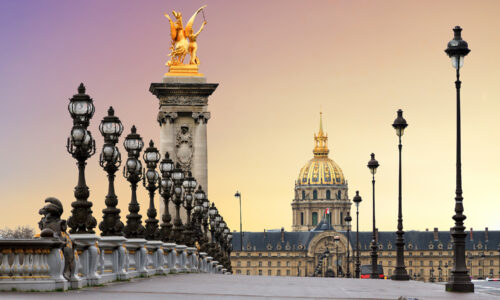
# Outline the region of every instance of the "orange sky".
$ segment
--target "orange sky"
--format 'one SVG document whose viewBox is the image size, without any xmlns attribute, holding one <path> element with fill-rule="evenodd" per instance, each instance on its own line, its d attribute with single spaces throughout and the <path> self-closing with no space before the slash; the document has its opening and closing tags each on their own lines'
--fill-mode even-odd
<svg viewBox="0 0 500 300">
<path fill-rule="evenodd" d="M 208 23 L 198 40 L 201 72 L 212 82 L 221 84 L 208 101 L 212 117 L 208 123 L 210 200 L 215 201 L 231 229 L 239 229 L 239 206 L 233 195 L 237 188 L 242 193 L 244 230 L 260 231 L 265 228 L 291 228 L 291 204 L 295 180 L 301 167 L 312 157 L 313 134 L 318 128 L 319 109 L 323 109 L 324 127 L 329 136 L 330 157 L 338 163 L 349 183 L 350 198 L 358 189 L 364 200 L 360 206 L 361 230 L 371 230 L 371 179 L 366 164 L 372 151 L 381 165 L 377 174 L 377 224 L 380 230 L 395 230 L 397 215 L 397 138 L 391 125 L 401 107 L 409 124 L 403 139 L 403 202 L 405 230 L 437 227 L 444 231 L 452 226 L 455 183 L 455 105 L 454 70 L 443 50 L 453 36 L 452 27 L 460 25 L 471 50 L 462 71 L 463 147 L 463 177 L 466 227 L 500 229 L 499 208 L 497 193 L 500 139 L 496 133 L 500 125 L 500 92 L 497 87 L 500 76 L 500 36 L 496 31 L 500 26 L 500 1 L 209 1 L 205 13 Z M 58 196 L 65 205 L 65 218 L 69 215 L 77 173 L 75 162 L 64 148 L 71 125 L 66 103 L 82 80 L 87 86 L 87 91 L 95 100 L 96 112 L 90 128 L 97 139 L 99 152 L 103 143 L 97 126 L 111 104 L 129 132 L 134 123 L 145 140 L 159 140 L 159 129 L 156 121 L 157 101 L 148 91 L 149 83 L 161 81 L 169 46 L 168 23 L 162 14 L 174 9 L 189 15 L 205 2 L 198 1 L 148 1 L 148 5 L 134 1 L 90 1 L 83 3 L 49 2 L 43 5 L 28 1 L 14 4 L 1 3 L 3 49 L 0 59 L 7 66 L 0 71 L 0 96 L 4 107 L 0 114 L 0 131 L 3 141 L 0 151 L 4 168 L 0 177 L 0 226 L 35 225 L 39 218 L 37 212 L 46 196 Z M 96 155 L 89 160 L 87 178 L 96 219 L 101 220 L 107 181 Z M 128 183 L 117 173 L 117 190 L 123 221 L 130 199 Z M 147 191 L 140 186 L 139 200 L 144 217 L 147 207 Z"/>
</svg>

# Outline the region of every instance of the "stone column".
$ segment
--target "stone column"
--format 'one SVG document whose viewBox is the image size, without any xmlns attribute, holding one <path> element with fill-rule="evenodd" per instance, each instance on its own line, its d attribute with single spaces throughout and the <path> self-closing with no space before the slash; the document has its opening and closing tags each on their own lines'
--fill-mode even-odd
<svg viewBox="0 0 500 300">
<path fill-rule="evenodd" d="M 208 182 L 207 153 L 207 123 L 210 117 L 210 112 L 193 112 L 192 116 L 195 121 L 193 149 L 193 154 L 192 173 L 194 177 L 197 181 L 202 187 L 205 193 L 208 194 Z"/>
</svg>

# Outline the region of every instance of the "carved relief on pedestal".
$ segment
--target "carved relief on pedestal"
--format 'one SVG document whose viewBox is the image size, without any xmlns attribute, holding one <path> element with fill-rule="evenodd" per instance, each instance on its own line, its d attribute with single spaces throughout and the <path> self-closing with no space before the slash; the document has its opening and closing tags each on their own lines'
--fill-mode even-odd
<svg viewBox="0 0 500 300">
<path fill-rule="evenodd" d="M 193 148 L 192 135 L 188 125 L 181 125 L 176 134 L 176 146 L 175 150 L 177 159 L 181 166 L 184 171 L 190 171 L 191 167 L 192 160 L 193 154 Z"/>
</svg>

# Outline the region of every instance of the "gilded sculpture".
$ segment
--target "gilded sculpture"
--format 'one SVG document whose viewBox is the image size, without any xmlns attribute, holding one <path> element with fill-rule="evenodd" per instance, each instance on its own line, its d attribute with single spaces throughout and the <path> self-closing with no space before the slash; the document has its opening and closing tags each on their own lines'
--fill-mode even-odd
<svg viewBox="0 0 500 300">
<path fill-rule="evenodd" d="M 171 30 L 171 36 L 170 59 L 166 64 L 169 68 L 169 72 L 165 75 L 170 76 L 186 75 L 193 76 L 202 76 L 198 72 L 198 66 L 200 63 L 197 53 L 198 48 L 197 41 L 198 36 L 204 28 L 207 23 L 205 19 L 199 30 L 195 33 L 193 29 L 193 25 L 196 17 L 207 6 L 205 5 L 198 9 L 189 20 L 185 27 L 183 27 L 182 15 L 180 12 L 172 11 L 173 16 L 176 18 L 174 22 L 167 13 L 165 16 L 169 21 Z M 184 64 L 184 60 L 189 53 L 190 59 L 188 64 Z"/>
</svg>

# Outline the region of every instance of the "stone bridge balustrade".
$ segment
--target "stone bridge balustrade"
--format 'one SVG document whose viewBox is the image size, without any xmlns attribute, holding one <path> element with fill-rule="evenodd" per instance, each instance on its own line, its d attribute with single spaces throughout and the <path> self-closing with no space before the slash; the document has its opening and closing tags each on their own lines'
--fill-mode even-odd
<svg viewBox="0 0 500 300">
<path fill-rule="evenodd" d="M 160 241 L 148 241 L 145 246 L 147 251 L 147 260 L 146 265 L 147 273 L 148 277 L 158 273 L 163 273 L 162 269 L 163 267 L 161 263 L 160 259 L 162 260 L 163 253 L 162 246 L 163 243 Z"/>
<path fill-rule="evenodd" d="M 175 268 L 177 272 L 187 272 L 186 265 L 186 250 L 187 246 L 183 245 L 176 245 L 175 249 L 176 253 L 176 257 L 175 255 L 176 260 L 175 264 Z"/>
<path fill-rule="evenodd" d="M 164 259 L 164 272 L 167 273 L 175 273 L 176 271 L 175 267 L 176 253 L 175 249 L 176 245 L 175 243 L 164 243 L 163 245 Z"/>
<path fill-rule="evenodd" d="M 130 274 L 130 277 L 147 276 L 146 264 L 147 256 L 147 252 L 145 246 L 147 242 L 145 239 L 126 239 L 125 246 L 127 250 L 126 261 L 127 272 Z"/>
<path fill-rule="evenodd" d="M 73 242 L 73 245 L 77 252 L 79 258 L 79 262 L 77 265 L 78 274 L 81 278 L 82 284 L 84 285 L 93 286 L 102 284 L 101 275 L 97 271 L 100 261 L 100 256 L 99 241 L 102 239 L 94 234 L 74 234 L 69 236 Z"/>
<path fill-rule="evenodd" d="M 123 237 L 119 236 L 103 236 L 99 244 L 100 252 L 99 266 L 98 271 L 100 275 L 103 283 L 118 280 L 124 280 L 128 279 L 126 268 L 126 253 L 125 249 L 124 244 L 127 239 Z"/>
</svg>

